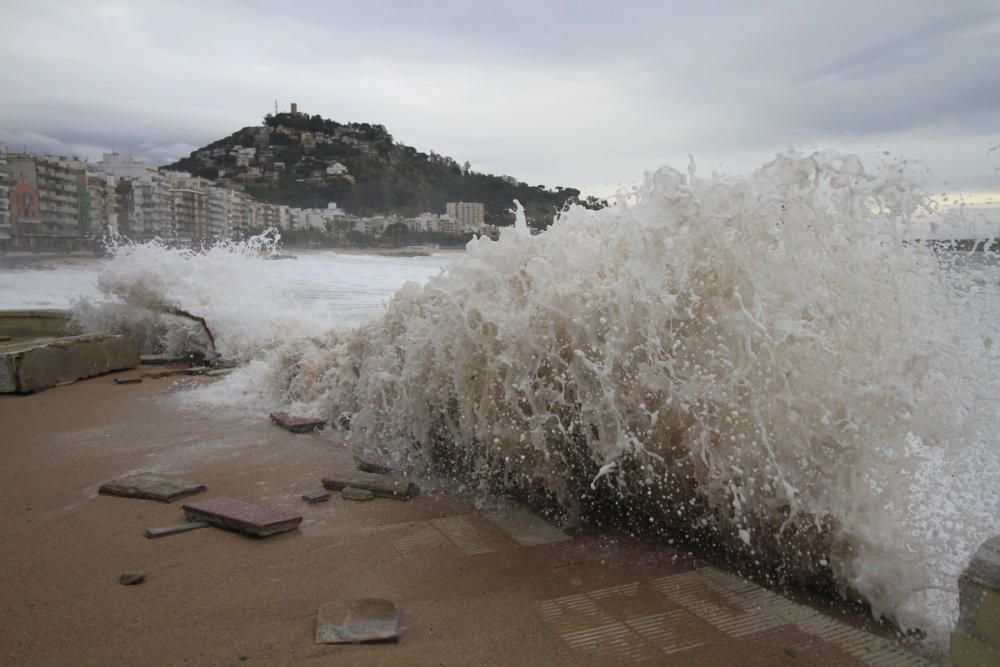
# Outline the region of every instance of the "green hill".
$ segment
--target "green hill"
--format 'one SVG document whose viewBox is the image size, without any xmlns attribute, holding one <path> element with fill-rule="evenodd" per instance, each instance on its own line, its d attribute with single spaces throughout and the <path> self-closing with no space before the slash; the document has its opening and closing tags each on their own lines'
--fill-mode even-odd
<svg viewBox="0 0 1000 667">
<path fill-rule="evenodd" d="M 486 223 L 504 225 L 512 223 L 512 201 L 517 198 L 525 207 L 529 221 L 544 227 L 568 201 L 598 208 L 605 203 L 591 197 L 581 202 L 578 189 L 534 187 L 510 177 L 478 173 L 448 157 L 422 151 L 395 141 L 384 126 L 365 123 L 343 123 L 299 113 L 267 114 L 263 126 L 247 127 L 195 151 L 191 155 L 165 167 L 224 182 L 241 184 L 248 193 L 261 201 L 305 208 L 321 208 L 333 201 L 350 213 L 363 216 L 393 213 L 410 216 L 425 212 L 443 212 L 448 201 L 484 202 Z"/>
</svg>

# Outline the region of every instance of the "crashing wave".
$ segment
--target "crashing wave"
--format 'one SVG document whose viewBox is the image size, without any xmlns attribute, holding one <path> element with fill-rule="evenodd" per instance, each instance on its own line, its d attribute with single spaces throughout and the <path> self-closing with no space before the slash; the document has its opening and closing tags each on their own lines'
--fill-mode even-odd
<svg viewBox="0 0 1000 667">
<path fill-rule="evenodd" d="M 962 292 L 961 275 L 946 271 L 930 248 L 908 241 L 907 228 L 934 208 L 903 160 L 869 173 L 857 157 L 830 152 L 802 154 L 792 150 L 744 177 L 702 176 L 662 167 L 603 211 L 569 206 L 543 235 L 530 235 L 523 215 L 495 241 L 479 239 L 440 277 L 401 288 L 381 318 L 360 327 L 278 345 L 247 371 L 260 399 L 331 417 L 350 411 L 353 445 L 385 452 L 413 470 L 456 473 L 495 487 L 557 502 L 571 518 L 615 502 L 624 523 L 640 518 L 689 535 L 706 535 L 792 578 L 829 581 L 901 624 L 943 634 L 933 589 L 944 588 L 952 614 L 954 579 L 951 536 L 922 534 L 914 517 L 926 500 L 915 496 L 922 462 L 980 448 L 990 417 L 977 397 L 989 394 L 992 350 Z M 116 293 L 125 301 L 149 301 L 168 286 L 155 283 L 155 272 L 144 266 L 154 282 Z M 212 391 L 231 391 L 242 380 L 237 375 Z M 252 357 L 251 343 L 238 351 Z"/>
</svg>

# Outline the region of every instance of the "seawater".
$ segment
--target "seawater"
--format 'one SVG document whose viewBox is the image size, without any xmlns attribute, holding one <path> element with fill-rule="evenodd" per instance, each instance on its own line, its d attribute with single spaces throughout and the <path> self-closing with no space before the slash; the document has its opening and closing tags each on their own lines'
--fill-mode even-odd
<svg viewBox="0 0 1000 667">
<path fill-rule="evenodd" d="M 585 513 L 595 497 L 612 500 L 670 532 L 706 537 L 788 579 L 830 582 L 905 629 L 921 629 L 931 650 L 943 650 L 957 613 L 957 577 L 979 543 L 1000 531 L 997 358 L 1000 269 L 994 255 L 935 252 L 910 240 L 921 225 L 946 223 L 905 159 L 866 167 L 855 155 L 788 152 L 746 175 L 699 175 L 693 163 L 684 172 L 662 167 L 601 212 L 569 207 L 543 235 L 530 235 L 523 216 L 496 241 L 478 239 L 436 275 L 441 259 L 358 260 L 348 274 L 308 271 L 291 299 L 295 263 L 262 260 L 275 246 L 266 238 L 192 254 L 153 245 L 124 246 L 98 271 L 93 295 L 73 306 L 85 327 L 139 330 L 149 345 L 179 350 L 207 344 L 197 326 L 161 313 L 173 306 L 207 318 L 216 333 L 220 353 L 249 362 L 231 377 L 183 397 L 187 403 L 239 410 L 286 408 L 323 417 L 352 413 L 351 445 L 379 450 L 417 473 L 447 469 L 465 480 L 556 501 L 570 519 Z M 366 292 L 383 261 L 399 287 L 400 267 L 427 269 L 382 304 L 380 291 Z M 327 298 L 349 284 L 364 306 Z M 328 296 L 309 301 L 310 288 Z"/>
</svg>

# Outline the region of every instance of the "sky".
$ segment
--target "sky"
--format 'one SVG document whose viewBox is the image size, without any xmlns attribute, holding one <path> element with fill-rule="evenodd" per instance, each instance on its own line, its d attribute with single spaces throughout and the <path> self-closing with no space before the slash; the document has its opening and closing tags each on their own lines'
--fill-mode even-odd
<svg viewBox="0 0 1000 667">
<path fill-rule="evenodd" d="M 962 192 L 972 204 L 1000 200 L 1000 13 L 1000 3 L 932 0 L 648 2 L 531 1 L 343 2 L 73 2 L 0 0 L 0 139 L 12 150 L 97 158 L 113 148 L 161 165 L 248 125 L 259 124 L 264 114 L 297 102 L 300 110 L 337 120 L 384 124 L 399 142 L 467 161 L 478 171 L 510 175 L 534 185 L 574 187 L 602 197 L 641 179 L 644 173 L 666 163 L 683 170 L 693 154 L 701 171 L 746 172 L 791 146 L 857 152 L 871 165 L 886 151 L 925 163 L 940 191 Z"/>
</svg>

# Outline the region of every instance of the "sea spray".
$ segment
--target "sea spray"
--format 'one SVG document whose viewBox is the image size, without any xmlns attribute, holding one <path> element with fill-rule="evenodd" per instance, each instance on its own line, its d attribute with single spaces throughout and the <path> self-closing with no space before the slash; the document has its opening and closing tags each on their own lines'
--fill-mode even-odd
<svg viewBox="0 0 1000 667">
<path fill-rule="evenodd" d="M 979 539 L 1000 528 L 994 398 L 990 375 L 997 362 L 962 274 L 950 271 L 906 229 L 934 209 L 905 161 L 888 162 L 870 173 L 854 155 L 788 152 L 745 177 L 702 176 L 662 167 L 607 210 L 568 208 L 543 235 L 528 234 L 522 217 L 495 242 L 479 238 L 445 275 L 400 289 L 382 317 L 362 326 L 301 338 L 289 327 L 279 342 L 270 336 L 248 369 L 196 395 L 196 400 L 294 407 L 298 411 L 332 417 L 350 411 L 352 446 L 378 449 L 419 471 L 444 468 L 485 485 L 556 500 L 571 516 L 608 497 L 675 530 L 712 538 L 790 578 L 831 581 L 906 628 L 920 627 L 940 645 L 956 612 L 955 578 Z M 217 308 L 207 294 L 203 304 L 176 303 L 194 313 Z M 253 344 L 243 343 L 236 353 L 253 357 Z M 152 270 L 137 264 L 121 274 Z"/>
<path fill-rule="evenodd" d="M 120 242 L 108 246 L 114 258 L 105 264 L 98 275 L 98 288 L 105 299 L 81 299 L 74 306 L 75 319 L 87 330 L 129 331 L 141 337 L 145 351 L 159 351 L 175 354 L 196 353 L 244 361 L 254 358 L 276 341 L 324 330 L 332 324 L 332 314 L 311 315 L 303 311 L 261 280 L 260 261 L 277 252 L 280 236 L 274 229 L 240 242 L 223 242 L 201 250 L 170 247 L 158 240 L 140 244 Z"/>
</svg>

